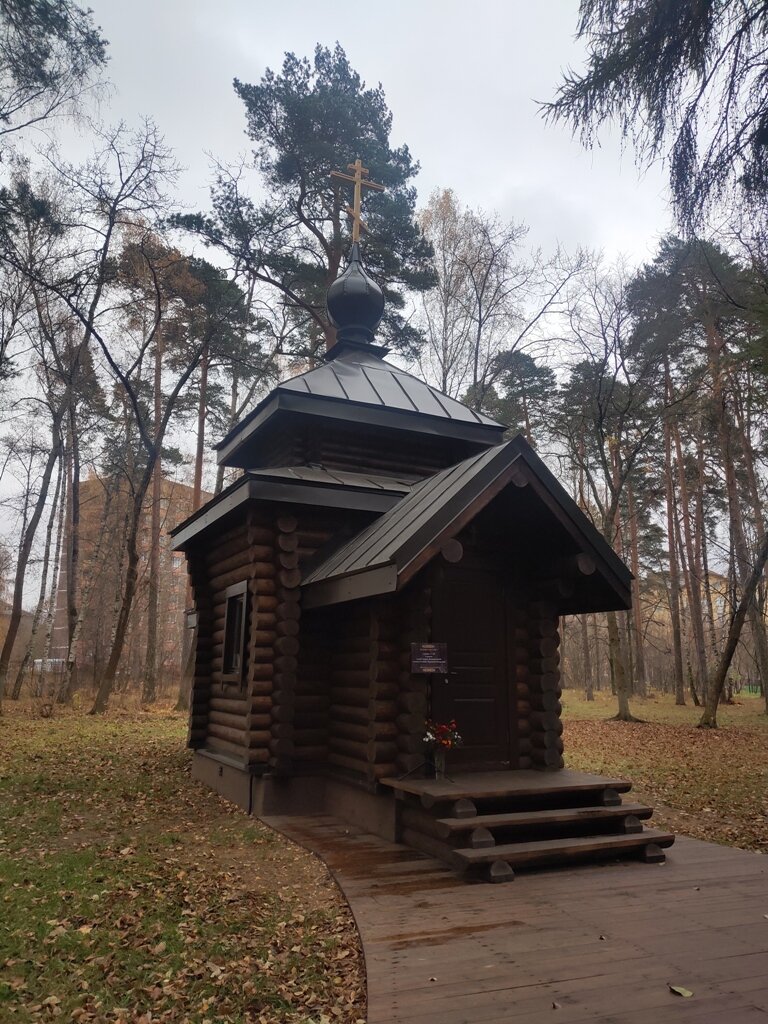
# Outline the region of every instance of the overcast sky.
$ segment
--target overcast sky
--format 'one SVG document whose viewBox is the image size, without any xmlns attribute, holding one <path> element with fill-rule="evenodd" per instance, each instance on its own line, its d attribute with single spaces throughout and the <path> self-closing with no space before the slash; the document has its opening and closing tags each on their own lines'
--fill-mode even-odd
<svg viewBox="0 0 768 1024">
<path fill-rule="evenodd" d="M 570 249 L 582 244 L 641 262 L 651 257 L 658 237 L 669 227 L 664 176 L 658 168 L 639 176 L 631 150 L 623 155 L 615 139 L 605 138 L 601 149 L 587 153 L 565 128 L 544 125 L 535 101 L 553 98 L 562 68 L 581 65 L 583 51 L 574 39 L 578 0 L 389 0 L 385 3 L 328 3 L 288 0 L 87 0 L 110 45 L 109 75 L 115 87 L 103 114 L 132 123 L 145 114 L 154 118 L 185 169 L 181 182 L 181 199 L 191 208 L 206 209 L 211 155 L 230 161 L 249 150 L 242 105 L 232 89 L 232 79 L 256 83 L 268 67 L 279 69 L 285 51 L 311 56 L 316 43 L 342 44 L 352 65 L 370 85 L 381 82 L 394 117 L 392 143 L 407 143 L 422 166 L 417 185 L 422 202 L 435 187 L 452 187 L 463 201 L 528 223 L 532 241 L 550 251 L 558 241 Z M 341 161 L 358 154 L 338 154 Z"/>
</svg>

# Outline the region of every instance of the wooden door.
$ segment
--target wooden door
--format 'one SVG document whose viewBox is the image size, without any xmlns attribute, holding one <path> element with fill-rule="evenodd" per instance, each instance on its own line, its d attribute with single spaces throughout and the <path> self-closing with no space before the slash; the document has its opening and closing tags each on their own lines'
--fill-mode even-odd
<svg viewBox="0 0 768 1024">
<path fill-rule="evenodd" d="M 489 570 L 451 567 L 442 571 L 433 589 L 432 641 L 448 643 L 448 671 L 447 677 L 435 676 L 432 681 L 432 714 L 439 722 L 455 719 L 464 742 L 449 757 L 450 764 L 468 768 L 510 767 L 511 761 L 511 703 L 509 682 L 506 632 L 507 618 L 504 588 Z"/>
</svg>

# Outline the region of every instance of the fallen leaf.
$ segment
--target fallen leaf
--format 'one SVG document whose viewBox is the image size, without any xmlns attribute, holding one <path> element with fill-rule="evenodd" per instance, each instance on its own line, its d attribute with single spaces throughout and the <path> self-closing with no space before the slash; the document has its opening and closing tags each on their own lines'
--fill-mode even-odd
<svg viewBox="0 0 768 1024">
<path fill-rule="evenodd" d="M 690 998 L 695 994 L 690 990 L 681 986 L 669 984 L 668 986 L 671 992 L 675 994 L 684 998 Z"/>
</svg>

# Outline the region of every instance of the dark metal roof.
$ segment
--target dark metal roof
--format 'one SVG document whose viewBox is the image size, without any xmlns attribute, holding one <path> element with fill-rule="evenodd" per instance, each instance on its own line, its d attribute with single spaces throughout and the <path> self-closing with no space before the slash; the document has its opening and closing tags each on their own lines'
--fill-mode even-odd
<svg viewBox="0 0 768 1024">
<path fill-rule="evenodd" d="M 340 470 L 331 470 L 318 466 L 300 466 L 269 468 L 248 471 L 247 475 L 254 479 L 270 479 L 296 481 L 304 483 L 354 488 L 363 488 L 405 494 L 410 491 L 414 483 L 421 479 L 417 476 L 404 474 L 393 476 L 353 472 Z"/>
<path fill-rule="evenodd" d="M 488 445 L 497 443 L 505 429 L 503 425 L 484 415 L 471 410 L 461 403 L 381 358 L 372 346 L 346 347 L 332 360 L 280 384 L 215 446 L 220 462 L 229 461 L 278 410 L 309 414 L 375 425 L 462 438 Z"/>
<path fill-rule="evenodd" d="M 482 479 L 484 489 L 489 487 L 500 473 L 508 469 L 518 456 L 508 444 L 489 449 L 418 483 L 404 499 L 355 537 L 309 574 L 302 583 L 305 588 L 364 572 L 390 566 L 393 572 L 383 577 L 391 583 L 387 590 L 395 590 L 398 578 L 408 567 L 414 557 L 436 539 L 475 495 L 477 480 Z M 311 592 L 308 588 L 304 602 L 313 603 Z"/>
<path fill-rule="evenodd" d="M 394 591 L 401 586 L 438 551 L 440 543 L 455 535 L 514 479 L 525 485 L 530 482 L 574 539 L 595 553 L 609 581 L 624 600 L 632 575 L 521 436 L 511 441 L 487 450 L 420 482 L 397 504 L 309 573 L 303 581 L 305 607 L 311 607 Z"/>
<path fill-rule="evenodd" d="M 242 505 L 251 499 L 380 513 L 385 512 L 410 491 L 411 478 L 401 476 L 396 478 L 325 470 L 316 466 L 274 468 L 246 472 L 236 481 L 170 532 L 174 539 L 173 550 L 182 550 L 191 541 L 237 510 Z"/>
<path fill-rule="evenodd" d="M 501 424 L 482 414 L 477 413 L 410 374 L 373 354 L 358 349 L 345 352 L 332 361 L 280 384 L 278 390 L 311 394 L 317 397 L 334 398 L 367 405 L 376 405 L 450 420 L 503 428 Z"/>
</svg>

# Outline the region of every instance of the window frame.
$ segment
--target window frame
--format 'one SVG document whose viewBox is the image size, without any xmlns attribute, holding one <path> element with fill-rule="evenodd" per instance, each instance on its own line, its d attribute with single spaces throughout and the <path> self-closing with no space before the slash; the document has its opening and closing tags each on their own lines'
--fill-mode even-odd
<svg viewBox="0 0 768 1024">
<path fill-rule="evenodd" d="M 224 593 L 226 604 L 221 670 L 221 681 L 227 683 L 235 683 L 242 686 L 244 681 L 246 627 L 248 611 L 248 581 L 244 580 L 227 588 Z M 233 638 L 230 637 L 230 617 L 233 609 L 238 606 L 242 609 L 239 631 L 239 635 Z M 233 662 L 236 656 L 238 662 Z"/>
</svg>

